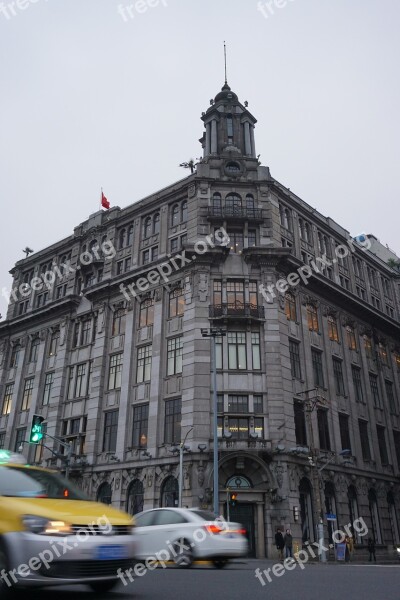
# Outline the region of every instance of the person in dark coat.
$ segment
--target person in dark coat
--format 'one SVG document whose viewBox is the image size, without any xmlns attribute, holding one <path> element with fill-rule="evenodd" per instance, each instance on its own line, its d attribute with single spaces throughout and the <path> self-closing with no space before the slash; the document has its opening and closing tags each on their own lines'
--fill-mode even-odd
<svg viewBox="0 0 400 600">
<path fill-rule="evenodd" d="M 373 540 L 370 536 L 368 539 L 367 545 L 369 553 L 369 559 L 370 563 L 372 560 L 372 556 L 374 557 L 374 561 L 376 562 L 375 543 L 374 538 Z"/>
<path fill-rule="evenodd" d="M 283 536 L 280 528 L 278 528 L 276 533 L 275 536 L 275 543 L 278 550 L 280 560 L 283 560 L 283 550 L 285 545 Z"/>
<path fill-rule="evenodd" d="M 285 554 L 286 558 L 291 557 L 293 557 L 292 546 L 293 548 L 293 540 L 291 532 L 290 534 L 290 529 L 287 529 L 284 538 L 285 550 Z"/>
</svg>

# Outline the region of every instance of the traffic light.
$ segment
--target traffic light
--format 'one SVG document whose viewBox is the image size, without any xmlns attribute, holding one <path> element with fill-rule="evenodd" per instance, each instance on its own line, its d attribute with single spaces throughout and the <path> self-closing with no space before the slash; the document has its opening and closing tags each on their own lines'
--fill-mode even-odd
<svg viewBox="0 0 400 600">
<path fill-rule="evenodd" d="M 39 415 L 33 415 L 29 443 L 37 444 L 40 443 L 44 435 L 43 428 L 42 424 L 45 419 Z"/>
<path fill-rule="evenodd" d="M 237 497 L 237 493 L 235 492 L 231 492 L 230 495 L 230 506 L 234 507 L 235 506 L 236 506 Z"/>
</svg>

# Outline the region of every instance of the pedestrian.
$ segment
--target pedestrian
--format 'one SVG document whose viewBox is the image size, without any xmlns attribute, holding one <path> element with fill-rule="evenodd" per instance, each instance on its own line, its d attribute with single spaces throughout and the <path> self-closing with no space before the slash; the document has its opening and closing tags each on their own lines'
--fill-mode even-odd
<svg viewBox="0 0 400 600">
<path fill-rule="evenodd" d="M 352 559 L 352 556 L 354 548 L 354 544 L 352 536 L 347 535 L 345 538 L 346 549 L 345 552 L 345 561 L 348 562 Z"/>
<path fill-rule="evenodd" d="M 373 561 L 372 560 L 372 555 L 374 558 L 375 563 L 376 561 L 375 544 L 375 540 L 370 537 L 368 539 L 367 545 L 369 553 L 369 562 Z"/>
<path fill-rule="evenodd" d="M 293 540 L 292 535 L 290 531 L 290 529 L 286 529 L 286 532 L 284 538 L 285 550 L 285 554 L 286 558 L 291 557 L 293 557 L 292 546 L 293 548 Z"/>
<path fill-rule="evenodd" d="M 283 550 L 285 545 L 284 540 L 281 529 L 279 527 L 275 535 L 275 543 L 278 550 L 279 558 L 282 562 L 283 560 Z"/>
</svg>

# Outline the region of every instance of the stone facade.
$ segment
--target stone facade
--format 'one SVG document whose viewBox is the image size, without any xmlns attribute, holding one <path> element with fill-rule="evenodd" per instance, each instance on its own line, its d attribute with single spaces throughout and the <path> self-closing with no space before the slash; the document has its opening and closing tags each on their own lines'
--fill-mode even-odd
<svg viewBox="0 0 400 600">
<path fill-rule="evenodd" d="M 46 448 L 25 445 L 34 413 L 44 416 L 48 435 L 72 443 L 71 477 L 90 495 L 134 513 L 144 508 L 178 503 L 178 445 L 186 437 L 183 467 L 183 505 L 213 507 L 213 447 L 210 340 L 202 336 L 201 328 L 221 327 L 227 334 L 217 340 L 217 365 L 220 509 L 226 511 L 227 487 L 238 492 L 237 506 L 230 508 L 230 516 L 243 522 L 248 531 L 253 555 L 272 557 L 276 527 L 291 527 L 296 543 L 314 540 L 318 506 L 338 517 L 335 526 L 325 526 L 326 535 L 362 516 L 381 547 L 389 553 L 399 540 L 400 384 L 399 272 L 386 263 L 365 235 L 352 239 L 347 231 L 312 208 L 277 181 L 256 157 L 254 130 L 255 119 L 226 83 L 202 117 L 206 131 L 201 141 L 204 155 L 192 175 L 130 206 L 95 213 L 75 229 L 73 235 L 17 263 L 12 272 L 14 280 L 6 321 L 0 323 L 0 447 L 17 449 L 22 445 L 28 460 L 65 470 L 65 463 Z M 60 453 L 58 442 L 47 436 L 46 445 Z M 351 449 L 351 458 L 339 453 Z"/>
</svg>

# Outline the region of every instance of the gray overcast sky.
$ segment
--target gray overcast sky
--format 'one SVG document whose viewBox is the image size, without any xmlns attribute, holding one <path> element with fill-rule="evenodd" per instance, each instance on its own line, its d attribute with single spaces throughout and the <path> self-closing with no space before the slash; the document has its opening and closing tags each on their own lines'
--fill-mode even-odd
<svg viewBox="0 0 400 600">
<path fill-rule="evenodd" d="M 36 251 L 72 233 L 74 227 L 98 209 L 101 185 L 111 204 L 124 207 L 188 174 L 177 166 L 184 160 L 202 155 L 199 142 L 204 127 L 199 118 L 223 84 L 223 39 L 228 40 L 228 82 L 258 120 L 255 147 L 274 177 L 322 213 L 335 219 L 354 235 L 363 232 L 372 233 L 399 254 L 399 112 L 400 1 L 392 0 L 274 0 L 265 11 L 267 18 L 257 9 L 257 0 L 167 0 L 145 11 L 119 14 L 117 8 L 135 4 L 132 0 L 18 0 L 26 9 L 18 9 L 15 2 L 4 0 L 4 8 L 0 15 L 0 180 L 1 222 L 0 289 L 12 285 L 8 270 L 24 255 L 21 251 L 27 244 Z M 6 302 L 1 297 L 0 312 L 5 314 Z"/>
</svg>

